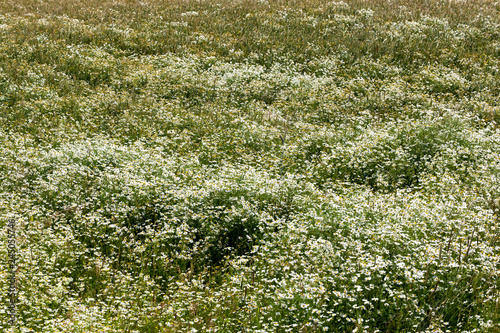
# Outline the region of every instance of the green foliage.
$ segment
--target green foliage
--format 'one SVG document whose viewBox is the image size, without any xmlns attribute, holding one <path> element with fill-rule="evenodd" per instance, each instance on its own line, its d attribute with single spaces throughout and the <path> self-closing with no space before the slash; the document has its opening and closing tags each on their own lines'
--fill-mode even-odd
<svg viewBox="0 0 500 333">
<path fill-rule="evenodd" d="M 210 0 L 206 1 L 6 0 L 0 2 L 0 224 L 14 217 L 18 222 L 18 331 L 44 332 L 499 332 L 500 191 L 499 66 L 500 8 L 497 1 L 322 1 Z M 6 247 L 0 248 L 0 329 L 8 332 L 8 261 Z M 0 240 L 6 240 L 6 228 L 1 228 Z"/>
</svg>

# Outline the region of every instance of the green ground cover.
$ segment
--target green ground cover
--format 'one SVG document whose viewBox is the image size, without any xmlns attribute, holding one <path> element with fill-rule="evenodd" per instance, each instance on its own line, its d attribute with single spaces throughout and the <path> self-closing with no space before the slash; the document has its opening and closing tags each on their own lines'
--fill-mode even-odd
<svg viewBox="0 0 500 333">
<path fill-rule="evenodd" d="M 0 239 L 7 244 L 7 219 L 17 220 L 18 270 L 18 330 L 9 327 L 8 266 L 7 246 L 0 247 L 0 331 L 18 332 L 500 332 L 500 1 L 365 0 L 341 1 L 204 0 L 2 0 L 0 8 Z"/>
</svg>

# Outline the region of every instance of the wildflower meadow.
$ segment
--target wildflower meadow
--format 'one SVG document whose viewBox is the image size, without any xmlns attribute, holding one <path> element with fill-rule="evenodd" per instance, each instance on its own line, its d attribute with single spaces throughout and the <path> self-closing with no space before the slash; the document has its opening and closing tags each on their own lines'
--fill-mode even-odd
<svg viewBox="0 0 500 333">
<path fill-rule="evenodd" d="M 500 1 L 494 0 L 0 0 L 0 332 L 142 332 L 254 332 L 423 332 L 500 332 Z"/>
</svg>

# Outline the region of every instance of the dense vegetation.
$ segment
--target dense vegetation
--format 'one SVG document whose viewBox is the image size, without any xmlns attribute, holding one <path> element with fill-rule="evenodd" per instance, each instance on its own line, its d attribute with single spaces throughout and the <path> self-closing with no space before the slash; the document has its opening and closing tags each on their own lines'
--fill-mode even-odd
<svg viewBox="0 0 500 333">
<path fill-rule="evenodd" d="M 6 244 L 8 218 L 17 219 L 18 266 L 18 332 L 500 332 L 500 1 L 370 0 L 334 1 L 312 0 L 2 0 L 0 8 L 0 239 Z M 0 247 L 0 331 L 8 331 L 8 248 Z"/>
</svg>

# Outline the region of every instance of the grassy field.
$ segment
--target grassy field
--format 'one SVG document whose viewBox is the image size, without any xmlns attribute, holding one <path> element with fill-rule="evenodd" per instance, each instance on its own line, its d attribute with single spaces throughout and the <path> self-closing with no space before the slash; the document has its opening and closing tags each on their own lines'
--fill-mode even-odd
<svg viewBox="0 0 500 333">
<path fill-rule="evenodd" d="M 0 242 L 7 245 L 7 220 L 16 219 L 18 269 L 17 328 L 9 327 L 9 265 L 6 246 L 0 247 L 0 332 L 500 332 L 500 1 L 364 0 L 344 1 L 300 0 L 1 0 L 0 5 Z"/>
</svg>

